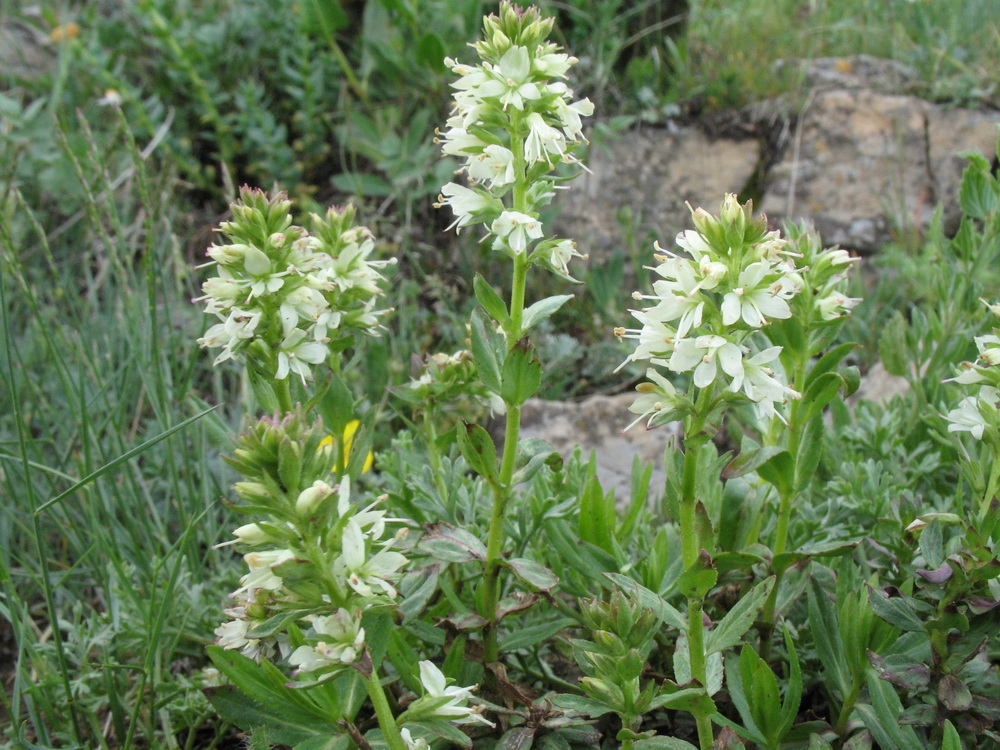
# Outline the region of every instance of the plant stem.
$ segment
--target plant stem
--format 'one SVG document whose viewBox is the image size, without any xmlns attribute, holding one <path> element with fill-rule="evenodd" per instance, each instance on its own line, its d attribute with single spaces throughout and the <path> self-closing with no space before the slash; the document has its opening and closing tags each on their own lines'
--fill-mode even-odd
<svg viewBox="0 0 1000 750">
<path fill-rule="evenodd" d="M 494 488 L 494 501 L 488 534 L 480 601 L 480 614 L 487 622 L 483 635 L 484 643 L 484 663 L 489 664 L 499 660 L 499 649 L 496 617 L 500 593 L 499 577 L 504 535 L 504 520 L 513 489 L 511 484 L 515 467 L 520 429 L 520 405 L 506 402 L 506 419 L 504 445 L 499 478 Z M 510 308 L 510 324 L 506 331 L 508 351 L 515 346 L 521 337 L 522 329 L 528 259 L 526 251 L 514 256 Z M 527 210 L 527 193 L 526 164 L 524 159 L 520 112 L 511 112 L 509 131 L 516 177 L 512 192 L 513 209 L 522 212 Z M 497 687 L 492 672 L 486 670 L 487 687 L 495 691 Z"/>
<path fill-rule="evenodd" d="M 290 385 L 288 377 L 280 380 L 272 380 L 273 389 L 277 399 L 280 411 L 284 414 L 290 413 L 293 409 L 293 405 L 290 392 Z"/>
<path fill-rule="evenodd" d="M 843 737 L 851 714 L 858 698 L 862 687 L 861 681 L 855 681 L 849 694 L 845 698 L 835 726 L 835 731 L 839 737 Z"/>
<path fill-rule="evenodd" d="M 383 688 L 379 679 L 377 669 L 373 667 L 372 676 L 368 678 L 362 678 L 375 710 L 378 721 L 387 745 L 390 750 L 408 750 L 401 736 Z"/>
<path fill-rule="evenodd" d="M 994 445 L 990 475 L 985 493 L 980 505 L 979 514 L 981 518 L 985 518 L 989 510 L 991 502 L 997 491 L 998 481 L 1000 478 L 1000 445 Z"/>
<path fill-rule="evenodd" d="M 685 447 L 679 517 L 684 568 L 688 569 L 697 563 L 702 546 L 697 527 L 697 502 L 698 457 L 702 444 L 709 438 L 702 432 L 712 395 L 712 388 L 704 388 L 699 394 L 695 413 L 685 427 Z M 688 597 L 688 627 L 687 640 L 691 677 L 703 686 L 707 685 L 705 642 L 703 615 L 703 598 Z M 701 750 L 711 750 L 714 738 L 709 714 L 697 710 L 694 714 L 696 722 Z"/>
</svg>

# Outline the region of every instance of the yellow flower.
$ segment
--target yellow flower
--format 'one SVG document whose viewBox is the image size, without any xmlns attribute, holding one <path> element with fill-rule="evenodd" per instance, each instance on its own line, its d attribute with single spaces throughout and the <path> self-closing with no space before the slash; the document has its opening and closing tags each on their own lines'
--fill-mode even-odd
<svg viewBox="0 0 1000 750">
<path fill-rule="evenodd" d="M 354 436 L 360 425 L 360 420 L 351 420 L 346 426 L 343 435 L 341 457 L 339 467 L 336 465 L 330 470 L 336 473 L 342 473 L 346 470 L 350 455 Z M 369 450 L 362 468 L 362 474 L 370 470 L 373 464 L 373 453 Z M 320 442 L 320 447 L 332 446 L 334 442 L 333 435 L 328 435 Z"/>
<path fill-rule="evenodd" d="M 50 34 L 50 40 L 54 42 L 58 42 L 75 38 L 80 34 L 80 26 L 74 22 L 70 22 L 59 26 L 52 30 Z"/>
</svg>

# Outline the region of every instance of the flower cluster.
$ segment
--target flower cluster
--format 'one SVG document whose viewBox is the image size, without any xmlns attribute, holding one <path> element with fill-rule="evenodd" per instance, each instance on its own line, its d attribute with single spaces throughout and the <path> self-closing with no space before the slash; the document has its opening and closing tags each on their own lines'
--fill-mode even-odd
<svg viewBox="0 0 1000 750">
<path fill-rule="evenodd" d="M 653 283 L 653 294 L 634 293 L 634 299 L 652 301 L 652 306 L 631 311 L 642 327 L 633 329 L 616 328 L 616 336 L 636 341 L 636 348 L 623 363 L 645 361 L 677 373 L 690 373 L 694 385 L 701 389 L 720 383 L 724 391 L 754 403 L 761 419 L 775 415 L 775 404 L 799 395 L 781 380 L 773 366 L 781 351 L 779 346 L 755 347 L 768 323 L 792 317 L 790 302 L 804 285 L 794 262 L 794 253 L 776 231 L 768 231 L 764 218 L 753 219 L 749 203 L 742 207 L 733 195 L 726 196 L 718 219 L 699 209 L 693 212 L 697 230 L 682 231 L 675 240 L 683 255 L 657 247 L 657 265 L 652 269 L 660 278 Z M 639 385 L 640 395 L 631 409 L 652 426 L 677 419 L 692 408 L 692 403 L 652 368 L 646 372 L 651 382 Z"/>
<path fill-rule="evenodd" d="M 576 60 L 545 39 L 552 28 L 553 19 L 542 19 L 536 9 L 521 10 L 504 1 L 498 15 L 485 18 L 485 39 L 473 45 L 482 61 L 477 65 L 462 64 L 448 58 L 445 62 L 459 78 L 454 84 L 454 106 L 445 131 L 437 137 L 444 153 L 463 160 L 462 169 L 473 187 L 450 182 L 443 187 L 437 206 L 448 205 L 455 214 L 454 228 L 483 223 L 494 237 L 493 248 L 512 256 L 523 255 L 544 234 L 536 209 L 550 199 L 556 179 L 547 175 L 559 163 L 579 163 L 573 152 L 583 142 L 581 117 L 593 114 L 593 104 L 587 99 L 575 100 L 573 92 L 562 80 Z M 570 240 L 548 239 L 531 250 L 530 260 L 568 278 L 567 261 L 579 254 Z"/>
<path fill-rule="evenodd" d="M 472 353 L 464 349 L 450 354 L 441 352 L 428 355 L 422 358 L 416 355 L 411 358 L 411 380 L 395 391 L 398 397 L 424 412 L 430 411 L 472 415 L 486 407 L 493 413 L 502 413 L 504 409 L 503 401 L 484 386 L 479 378 Z"/>
<path fill-rule="evenodd" d="M 845 292 L 848 271 L 859 260 L 847 251 L 837 247 L 823 248 L 819 235 L 810 225 L 786 224 L 785 229 L 786 240 L 798 261 L 797 277 L 800 293 L 790 302 L 793 317 L 806 328 L 830 324 L 846 316 L 861 302 L 861 298 L 849 297 Z"/>
<path fill-rule="evenodd" d="M 300 413 L 291 413 L 279 421 L 265 418 L 243 435 L 229 462 L 245 478 L 233 487 L 244 504 L 235 509 L 268 518 L 236 528 L 233 542 L 254 549 L 243 556 L 249 570 L 232 596 L 237 605 L 226 611 L 233 618 L 215 630 L 221 647 L 238 650 L 252 658 L 273 658 L 277 649 L 293 668 L 309 676 L 310 681 L 327 679 L 363 658 L 365 645 L 361 613 L 371 606 L 390 603 L 398 596 L 393 581 L 408 559 L 394 547 L 406 537 L 406 528 L 386 539 L 387 523 L 398 522 L 376 508 L 378 501 L 362 509 L 351 501 L 350 481 L 345 475 L 336 487 L 326 481 L 331 478 L 332 450 L 319 425 L 310 425 Z M 292 650 L 287 634 L 268 627 L 266 621 L 278 614 L 286 615 L 288 624 L 296 621 L 305 643 Z"/>
<path fill-rule="evenodd" d="M 993 442 L 1000 438 L 1000 327 L 994 327 L 992 334 L 974 337 L 979 354 L 975 362 L 961 362 L 959 375 L 947 382 L 979 386 L 978 394 L 962 399 L 958 407 L 947 414 L 946 418 L 950 423 L 947 429 L 952 432 L 969 431 L 978 441 L 988 434 Z M 996 318 L 1000 318 L 1000 303 L 992 304 L 984 302 Z"/>
<path fill-rule="evenodd" d="M 467 687 L 449 686 L 443 673 L 432 661 L 419 661 L 420 678 L 424 694 L 412 702 L 399 718 L 400 723 L 421 721 L 430 719 L 443 718 L 459 724 L 468 723 L 481 723 L 493 726 L 482 714 L 482 706 L 469 706 L 468 703 L 476 686 Z"/>
<path fill-rule="evenodd" d="M 205 311 L 219 319 L 198 341 L 203 347 L 222 349 L 214 364 L 242 356 L 267 376 L 283 381 L 291 372 L 305 380 L 311 376 L 311 367 L 328 359 L 331 340 L 359 331 L 378 336 L 380 312 L 375 307 L 382 275 L 378 271 L 391 261 L 370 260 L 375 245 L 369 230 L 354 225 L 354 208 L 330 209 L 325 216 L 311 215 L 313 232 L 292 224 L 291 203 L 281 193 L 269 199 L 263 192 L 245 187 L 231 208 L 234 219 L 219 226 L 219 231 L 231 242 L 210 247 L 208 253 L 219 274 L 203 283 L 204 295 L 194 301 L 205 302 Z"/>
</svg>

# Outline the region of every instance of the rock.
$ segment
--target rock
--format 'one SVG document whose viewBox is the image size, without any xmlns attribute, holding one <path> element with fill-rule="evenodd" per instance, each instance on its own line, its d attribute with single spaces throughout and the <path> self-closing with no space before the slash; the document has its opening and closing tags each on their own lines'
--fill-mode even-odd
<svg viewBox="0 0 1000 750">
<path fill-rule="evenodd" d="M 870 89 L 881 93 L 898 94 L 907 92 L 918 79 L 917 73 L 909 66 L 897 61 L 863 54 L 849 57 L 824 57 L 805 61 L 799 60 L 780 60 L 776 66 L 779 70 L 784 67 L 798 65 L 802 66 L 802 87 L 806 89 Z"/>
<path fill-rule="evenodd" d="M 626 393 L 613 396 L 593 396 L 577 402 L 554 402 L 531 398 L 522 408 L 521 438 L 541 438 L 548 442 L 567 459 L 579 443 L 585 458 L 596 451 L 598 477 L 604 490 L 614 489 L 617 501 L 621 504 L 630 498 L 632 461 L 636 455 L 644 462 L 651 462 L 654 468 L 649 491 L 650 498 L 661 498 L 665 481 L 663 466 L 664 451 L 669 441 L 680 433 L 679 422 L 647 431 L 640 423 L 624 434 L 622 430 L 636 417 L 628 409 L 634 399 L 634 394 Z"/>
<path fill-rule="evenodd" d="M 726 192 L 739 192 L 746 186 L 757 167 L 761 152 L 760 144 L 754 139 L 711 138 L 695 127 L 628 131 L 612 142 L 592 145 L 587 163 L 592 174 L 585 173 L 573 182 L 572 188 L 559 194 L 554 202 L 560 213 L 555 228 L 559 234 L 577 241 L 581 252 L 590 254 L 593 261 L 602 262 L 615 248 L 624 248 L 628 258 L 627 236 L 645 250 L 657 238 L 665 245 L 672 242 L 676 233 L 691 226 L 690 214 L 685 202 L 715 210 Z"/>
<path fill-rule="evenodd" d="M 944 108 L 912 96 L 887 94 L 861 87 L 866 81 L 860 74 L 848 78 L 820 77 L 821 88 L 814 90 L 799 119 L 797 129 L 777 163 L 768 171 L 768 186 L 761 208 L 771 218 L 810 219 L 828 243 L 871 254 L 902 231 L 926 226 L 938 202 L 944 203 L 946 228 L 953 229 L 958 222 L 957 190 L 965 163 L 959 153 L 978 150 L 991 159 L 995 154 L 1000 113 Z M 839 81 L 840 88 L 828 88 Z"/>
<path fill-rule="evenodd" d="M 863 376 L 857 392 L 850 397 L 849 403 L 855 405 L 862 400 L 866 400 L 881 404 L 889 402 L 896 396 L 905 396 L 910 387 L 907 378 L 889 373 L 882 362 L 878 360 Z"/>
</svg>

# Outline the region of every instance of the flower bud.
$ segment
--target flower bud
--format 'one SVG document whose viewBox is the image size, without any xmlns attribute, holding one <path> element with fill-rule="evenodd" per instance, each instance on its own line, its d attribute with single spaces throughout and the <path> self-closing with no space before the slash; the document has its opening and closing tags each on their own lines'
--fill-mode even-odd
<svg viewBox="0 0 1000 750">
<path fill-rule="evenodd" d="M 239 527 L 233 531 L 233 535 L 237 538 L 238 541 L 245 544 L 254 545 L 265 543 L 272 539 L 270 534 L 256 523 L 251 523 Z"/>
<path fill-rule="evenodd" d="M 312 486 L 302 491 L 298 496 L 296 503 L 296 511 L 300 514 L 307 515 L 315 510 L 326 498 L 331 496 L 334 492 L 334 488 L 327 483 L 321 480 L 316 480 Z"/>
<path fill-rule="evenodd" d="M 243 260 L 248 247 L 247 245 L 239 244 L 234 244 L 230 245 L 213 245 L 207 250 L 207 255 L 220 265 L 227 266 L 231 266 L 236 264 Z"/>
</svg>

